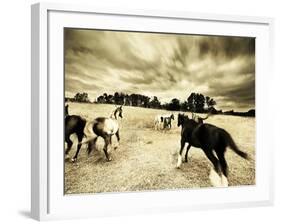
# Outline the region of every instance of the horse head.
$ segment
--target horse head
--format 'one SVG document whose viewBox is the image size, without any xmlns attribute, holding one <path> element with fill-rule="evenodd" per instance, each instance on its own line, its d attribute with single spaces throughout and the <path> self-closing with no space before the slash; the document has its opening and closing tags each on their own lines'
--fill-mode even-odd
<svg viewBox="0 0 281 224">
<path fill-rule="evenodd" d="M 65 117 L 69 115 L 68 109 L 69 105 L 67 103 L 65 106 Z"/>
<path fill-rule="evenodd" d="M 188 115 L 186 115 L 179 113 L 178 116 L 178 127 L 182 125 L 183 125 L 184 121 L 187 119 L 188 121 L 188 118 L 189 120 Z"/>
<path fill-rule="evenodd" d="M 115 118 L 117 121 L 118 117 L 123 118 L 122 112 L 123 112 L 122 106 L 124 105 L 122 105 L 118 107 L 118 105 L 116 108 L 113 113 L 112 113 L 110 117 Z M 117 114 L 118 112 L 118 116 Z"/>
</svg>

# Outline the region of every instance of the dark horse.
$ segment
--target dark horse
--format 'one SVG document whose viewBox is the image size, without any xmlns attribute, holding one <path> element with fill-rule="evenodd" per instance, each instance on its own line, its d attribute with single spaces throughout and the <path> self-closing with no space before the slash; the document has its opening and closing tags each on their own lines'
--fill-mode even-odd
<svg viewBox="0 0 281 224">
<path fill-rule="evenodd" d="M 178 114 L 178 126 L 182 126 L 181 135 L 181 146 L 178 158 L 177 168 L 179 168 L 182 162 L 182 157 L 181 155 L 186 143 L 190 144 L 187 146 L 185 159 L 187 163 L 187 158 L 188 152 L 191 146 L 203 149 L 204 152 L 207 157 L 212 163 L 217 174 L 222 178 L 222 173 L 227 179 L 228 173 L 228 166 L 224 155 L 228 146 L 237 154 L 247 160 L 248 155 L 240 150 L 235 143 L 231 136 L 227 131 L 223 129 L 210 124 L 205 124 L 199 123 L 193 120 L 188 118 L 188 116 L 183 114 Z"/>
<path fill-rule="evenodd" d="M 93 122 L 90 123 L 90 132 L 92 132 L 97 136 L 85 142 L 89 142 L 88 145 L 88 154 L 90 154 L 93 149 L 97 140 L 98 137 L 100 136 L 104 139 L 105 143 L 103 150 L 108 161 L 111 161 L 111 158 L 108 152 L 108 148 L 109 144 L 112 145 L 112 136 L 115 135 L 117 139 L 119 144 L 120 139 L 119 132 L 119 128 L 118 117 L 123 118 L 122 113 L 122 106 L 120 106 L 115 108 L 115 109 L 111 114 L 109 118 L 107 117 L 100 117 L 96 118 Z M 113 148 L 116 150 L 117 146 Z"/>
<path fill-rule="evenodd" d="M 86 124 L 86 120 L 83 118 L 77 115 L 69 115 L 68 112 L 68 105 L 66 105 L 65 108 L 65 141 L 67 144 L 67 148 L 65 152 L 65 153 L 67 156 L 69 152 L 73 144 L 73 143 L 70 138 L 70 137 L 72 134 L 76 134 L 78 141 L 76 153 L 74 157 L 72 158 L 72 162 L 74 162 L 76 161 L 82 144 L 82 140 L 84 136 L 84 129 Z"/>
</svg>

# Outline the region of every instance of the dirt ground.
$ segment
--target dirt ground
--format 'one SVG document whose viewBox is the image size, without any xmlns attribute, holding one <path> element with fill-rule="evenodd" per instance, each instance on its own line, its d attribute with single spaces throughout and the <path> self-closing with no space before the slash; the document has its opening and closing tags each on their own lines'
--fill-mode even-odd
<svg viewBox="0 0 281 224">
<path fill-rule="evenodd" d="M 158 114 L 166 114 L 171 112 L 160 110 L 124 106 L 123 113 L 123 118 L 120 124 L 120 146 L 115 150 L 111 150 L 112 161 L 108 163 L 102 149 L 104 143 L 102 137 L 97 140 L 97 150 L 93 151 L 89 157 L 86 152 L 86 146 L 82 146 L 77 162 L 73 164 L 69 159 L 65 159 L 65 194 L 112 192 L 141 191 L 153 190 L 193 188 L 211 187 L 209 176 L 211 164 L 201 149 L 191 147 L 189 154 L 189 162 L 182 164 L 181 169 L 176 169 L 177 155 L 180 144 L 180 129 L 177 125 L 177 115 L 172 124 L 172 129 L 167 131 L 160 130 L 158 131 L 154 130 L 154 117 Z M 233 116 L 215 115 L 208 118 L 206 123 L 210 123 L 225 129 L 230 133 L 240 149 L 250 155 L 254 159 L 249 161 L 243 159 L 237 155 L 230 149 L 227 150 L 226 157 L 229 167 L 229 186 L 251 185 L 255 184 L 255 118 L 249 118 Z M 77 114 L 89 120 L 93 119 L 99 116 L 108 116 L 115 109 L 115 105 L 89 104 L 69 103 L 69 114 Z M 74 142 L 70 155 L 71 158 L 76 150 L 76 135 L 71 136 Z M 116 142 L 116 138 L 113 136 L 113 146 Z"/>
</svg>

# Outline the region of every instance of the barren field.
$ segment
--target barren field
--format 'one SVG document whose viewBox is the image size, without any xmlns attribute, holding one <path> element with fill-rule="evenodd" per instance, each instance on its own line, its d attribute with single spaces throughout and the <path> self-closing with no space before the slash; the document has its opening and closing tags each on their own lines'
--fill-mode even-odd
<svg viewBox="0 0 281 224">
<path fill-rule="evenodd" d="M 108 163 L 102 149 L 104 143 L 102 137 L 97 140 L 97 150 L 93 151 L 89 157 L 86 152 L 86 145 L 82 146 L 77 162 L 73 164 L 70 160 L 65 159 L 65 194 L 110 192 L 139 191 L 173 189 L 211 187 L 209 176 L 211 164 L 201 149 L 191 147 L 189 154 L 189 162 L 182 164 L 181 169 L 176 169 L 177 155 L 180 145 L 180 129 L 177 125 L 177 115 L 172 124 L 172 129 L 166 131 L 160 130 L 158 131 L 154 130 L 154 117 L 158 114 L 166 114 L 171 112 L 160 110 L 123 106 L 123 118 L 120 122 L 120 146 L 115 150 L 110 151 L 113 160 Z M 255 159 L 255 118 L 249 118 L 233 116 L 215 115 L 208 118 L 205 123 L 210 123 L 225 129 L 230 133 L 240 149 Z M 229 166 L 229 186 L 250 185 L 255 184 L 255 163 L 254 159 L 249 161 L 243 159 L 234 153 L 232 150 L 228 149 L 225 156 Z M 115 109 L 114 105 L 69 103 L 69 115 L 76 114 L 90 120 L 102 115 L 106 117 Z M 75 135 L 71 135 L 74 143 L 70 153 L 70 158 L 75 154 L 77 141 Z M 116 142 L 115 136 L 113 138 L 113 146 Z"/>
</svg>

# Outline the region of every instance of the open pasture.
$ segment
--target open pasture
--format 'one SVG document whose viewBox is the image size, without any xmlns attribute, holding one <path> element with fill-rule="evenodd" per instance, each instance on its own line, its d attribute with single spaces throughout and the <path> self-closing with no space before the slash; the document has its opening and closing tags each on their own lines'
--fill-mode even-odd
<svg viewBox="0 0 281 224">
<path fill-rule="evenodd" d="M 97 147 L 88 157 L 86 150 L 86 144 L 82 146 L 77 162 L 73 163 L 68 159 L 65 160 L 65 194 L 112 192 L 163 190 L 192 188 L 211 187 L 209 176 L 211 164 L 201 149 L 191 147 L 189 154 L 189 162 L 182 164 L 181 169 L 176 169 L 177 160 L 177 156 L 180 146 L 180 132 L 181 128 L 177 127 L 177 116 L 178 112 L 174 112 L 176 120 L 172 120 L 172 128 L 169 130 L 154 130 L 154 119 L 157 114 L 167 114 L 171 113 L 170 111 L 151 109 L 136 107 L 123 106 L 123 118 L 120 122 L 120 146 L 115 150 L 110 150 L 112 161 L 108 163 L 102 149 L 104 142 L 102 138 L 98 138 Z M 206 120 L 205 123 L 210 123 L 219 127 L 223 128 L 229 132 L 240 149 L 248 154 L 253 159 L 249 161 L 243 159 L 228 148 L 225 156 L 229 166 L 229 186 L 251 185 L 255 184 L 255 118 L 219 115 L 213 115 Z M 95 104 L 69 103 L 69 115 L 79 115 L 89 120 L 102 116 L 108 117 L 110 113 L 114 110 L 115 106 L 107 104 Z M 74 143 L 70 152 L 70 158 L 75 154 L 77 141 L 75 135 L 71 135 Z M 113 138 L 113 146 L 116 142 L 115 136 Z"/>
</svg>

